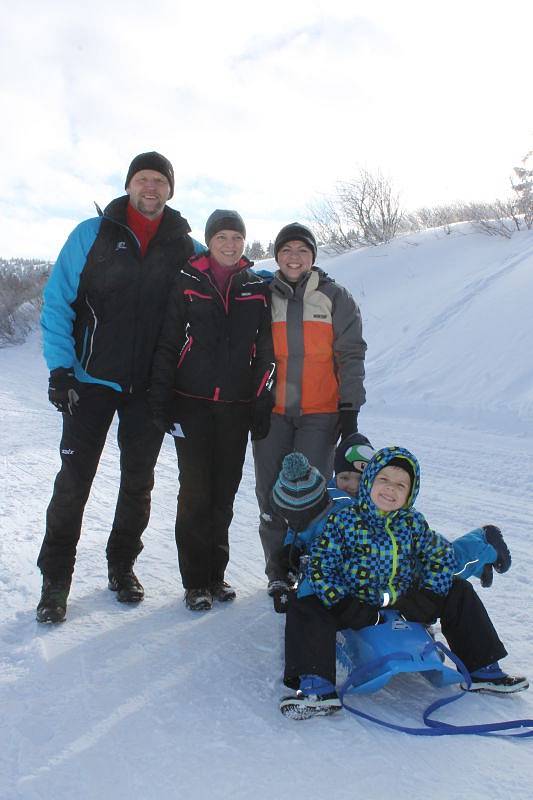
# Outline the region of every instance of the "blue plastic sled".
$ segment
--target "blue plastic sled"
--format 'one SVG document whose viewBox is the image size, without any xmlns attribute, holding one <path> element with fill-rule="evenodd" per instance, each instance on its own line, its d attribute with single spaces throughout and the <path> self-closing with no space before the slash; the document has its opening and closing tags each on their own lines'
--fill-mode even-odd
<svg viewBox="0 0 533 800">
<path fill-rule="evenodd" d="M 353 683 L 346 690 L 348 694 L 372 693 L 380 689 L 396 674 L 409 672 L 420 673 L 435 686 L 440 687 L 461 682 L 464 678 L 456 669 L 446 666 L 443 660 L 444 656 L 436 649 L 434 640 L 422 624 L 405 621 L 396 611 L 384 610 L 385 623 L 356 631 L 349 629 L 340 631 L 337 636 L 337 659 L 340 664 L 352 677 Z"/>
</svg>

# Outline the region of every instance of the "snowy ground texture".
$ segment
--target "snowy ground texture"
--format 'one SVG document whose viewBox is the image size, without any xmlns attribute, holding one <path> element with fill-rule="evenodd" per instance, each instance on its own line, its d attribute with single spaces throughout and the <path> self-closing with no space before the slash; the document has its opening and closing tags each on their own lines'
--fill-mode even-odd
<svg viewBox="0 0 533 800">
<path fill-rule="evenodd" d="M 43 533 L 44 516 L 58 464 L 60 417 L 46 401 L 46 371 L 37 334 L 24 345 L 0 350 L 0 590 L 0 685 L 1 701 L 0 796 L 5 800 L 91 800 L 252 798 L 410 800 L 529 800 L 533 795 L 533 741 L 459 737 L 422 739 L 383 730 L 343 712 L 335 718 L 293 722 L 280 715 L 283 618 L 275 614 L 267 597 L 259 542 L 252 462 L 248 456 L 231 532 L 232 549 L 228 577 L 238 590 L 238 601 L 195 616 L 184 608 L 172 533 L 178 475 L 171 441 L 166 441 L 158 467 L 152 517 L 137 571 L 146 589 L 146 601 L 136 607 L 121 606 L 106 588 L 105 547 L 119 479 L 117 444 L 110 435 L 86 513 L 66 624 L 41 627 L 33 620 L 41 582 L 35 563 Z M 533 677 L 533 637 L 531 633 L 533 418 L 533 322 L 533 234 L 516 234 L 511 241 L 487 238 L 459 225 L 449 236 L 437 231 L 401 238 L 390 244 L 322 261 L 327 270 L 353 291 L 362 308 L 368 344 L 368 401 L 360 417 L 360 428 L 378 445 L 397 443 L 411 448 L 422 461 L 422 489 L 418 506 L 436 529 L 452 538 L 482 523 L 500 524 L 514 556 L 511 571 L 480 592 L 510 653 L 503 666 Z M 400 677 L 364 705 L 405 724 L 419 725 L 418 710 L 440 694 L 418 676 Z M 532 690 L 510 698 L 466 697 L 443 712 L 440 718 L 455 724 L 533 717 Z"/>
</svg>

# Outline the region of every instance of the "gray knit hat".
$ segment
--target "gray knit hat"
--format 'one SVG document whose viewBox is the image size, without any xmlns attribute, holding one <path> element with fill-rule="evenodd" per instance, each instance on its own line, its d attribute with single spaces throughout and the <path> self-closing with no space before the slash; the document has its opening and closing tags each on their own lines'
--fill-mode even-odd
<svg viewBox="0 0 533 800">
<path fill-rule="evenodd" d="M 234 210 L 220 209 L 216 209 L 209 217 L 206 223 L 205 230 L 205 241 L 207 245 L 213 236 L 217 233 L 223 230 L 231 230 L 240 233 L 246 239 L 246 230 L 244 222 L 242 218 L 238 212 Z"/>
<path fill-rule="evenodd" d="M 281 515 L 287 520 L 292 527 L 301 529 L 327 505 L 328 498 L 325 479 L 317 469 L 310 465 L 306 456 L 298 452 L 293 452 L 284 457 L 282 469 L 272 491 L 272 502 Z"/>
<path fill-rule="evenodd" d="M 125 183 L 126 190 L 132 178 L 137 172 L 147 169 L 157 171 L 166 177 L 170 186 L 170 192 L 169 199 L 173 196 L 174 190 L 174 172 L 171 162 L 164 156 L 154 151 L 138 154 L 132 161 L 128 170 Z"/>
</svg>

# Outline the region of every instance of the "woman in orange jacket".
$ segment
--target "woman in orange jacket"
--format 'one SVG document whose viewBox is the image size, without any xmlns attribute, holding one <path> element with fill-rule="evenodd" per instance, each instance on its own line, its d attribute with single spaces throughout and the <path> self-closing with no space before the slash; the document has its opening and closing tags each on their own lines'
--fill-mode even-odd
<svg viewBox="0 0 533 800">
<path fill-rule="evenodd" d="M 266 438 L 253 444 L 256 480 L 256 494 L 260 510 L 260 536 L 265 556 L 269 595 L 273 596 L 286 590 L 291 581 L 280 555 L 286 531 L 286 523 L 272 507 L 270 495 L 285 456 L 292 451 L 302 452 L 327 480 L 331 479 L 335 446 L 340 434 L 343 438 L 357 430 L 357 415 L 365 399 L 363 383 L 366 344 L 362 337 L 362 324 L 360 311 L 351 294 L 315 265 L 317 246 L 313 233 L 304 225 L 292 223 L 282 228 L 275 239 L 274 252 L 279 269 L 270 282 L 272 310 L 272 329 L 276 366 L 276 397 L 269 434 Z"/>
</svg>

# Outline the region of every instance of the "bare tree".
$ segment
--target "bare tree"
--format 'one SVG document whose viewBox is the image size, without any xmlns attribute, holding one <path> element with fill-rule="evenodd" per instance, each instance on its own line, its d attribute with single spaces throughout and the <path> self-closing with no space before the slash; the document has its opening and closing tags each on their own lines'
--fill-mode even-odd
<svg viewBox="0 0 533 800">
<path fill-rule="evenodd" d="M 319 201 L 308 206 L 308 210 L 314 232 L 318 241 L 329 246 L 336 252 L 343 252 L 358 246 L 357 237 L 354 231 L 349 230 L 342 217 L 338 207 L 338 203 L 334 199 L 326 197 Z"/>
<path fill-rule="evenodd" d="M 361 246 L 376 245 L 390 241 L 399 232 L 402 222 L 402 212 L 400 208 L 399 198 L 390 181 L 379 172 L 371 173 L 366 170 L 361 170 L 354 178 L 337 184 L 335 195 L 308 207 L 318 239 L 338 252 Z"/>
<path fill-rule="evenodd" d="M 493 203 L 473 203 L 469 204 L 471 221 L 476 229 L 488 235 L 499 236 L 510 239 L 515 230 L 520 230 L 520 221 L 516 215 L 516 208 L 514 200 L 497 200 Z"/>
<path fill-rule="evenodd" d="M 363 168 L 355 178 L 339 185 L 339 198 L 343 215 L 356 232 L 360 244 L 367 245 L 376 245 L 390 241 L 398 232 L 402 218 L 398 194 L 394 190 L 391 182 L 378 171 L 373 174 Z"/>
</svg>

